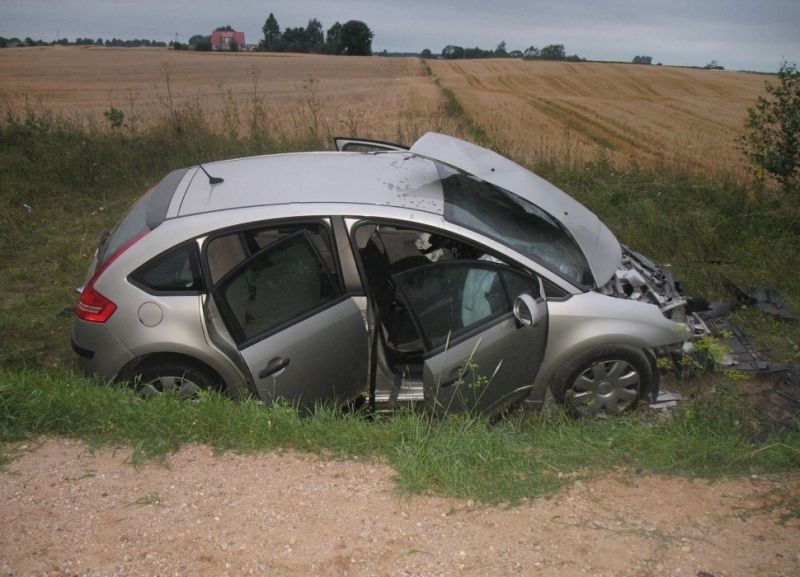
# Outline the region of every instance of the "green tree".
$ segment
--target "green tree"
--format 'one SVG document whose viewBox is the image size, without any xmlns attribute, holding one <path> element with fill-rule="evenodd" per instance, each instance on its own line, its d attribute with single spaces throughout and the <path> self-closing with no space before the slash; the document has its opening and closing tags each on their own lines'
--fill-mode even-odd
<svg viewBox="0 0 800 577">
<path fill-rule="evenodd" d="M 452 45 L 448 45 L 443 48 L 441 53 L 443 59 L 459 59 L 464 58 L 465 54 L 464 47 Z"/>
<path fill-rule="evenodd" d="M 432 57 L 432 53 L 430 49 L 426 48 L 427 49 L 423 49 L 420 55 L 423 58 L 430 58 Z"/>
<path fill-rule="evenodd" d="M 540 58 L 540 50 L 534 46 L 530 46 L 525 50 L 523 54 L 523 58 L 528 59 L 536 59 Z"/>
<path fill-rule="evenodd" d="M 757 174 L 767 173 L 776 179 L 786 194 L 792 194 L 800 199 L 800 75 L 795 64 L 784 62 L 778 74 L 779 84 L 765 83 L 766 96 L 759 97 L 754 108 L 748 109 L 748 116 L 745 123 L 746 133 L 740 140 L 743 152 L 757 170 Z"/>
<path fill-rule="evenodd" d="M 540 54 L 540 58 L 544 60 L 566 60 L 565 46 L 561 44 L 556 44 L 554 45 L 548 45 L 541 49 Z"/>
<path fill-rule="evenodd" d="M 342 24 L 337 21 L 329 28 L 326 34 L 325 47 L 325 53 L 330 54 L 341 54 L 341 44 Z"/>
<path fill-rule="evenodd" d="M 370 29 L 363 21 L 351 20 L 342 25 L 340 41 L 340 54 L 353 55 L 368 56 L 372 54 L 371 42 L 374 35 Z"/>
<path fill-rule="evenodd" d="M 282 51 L 301 53 L 305 53 L 309 52 L 308 40 L 305 28 L 301 27 L 291 28 L 287 27 L 282 34 L 281 39 Z"/>
<path fill-rule="evenodd" d="M 270 13 L 268 16 L 262 29 L 264 36 L 263 40 L 259 44 L 259 49 L 267 51 L 275 51 L 278 49 L 281 38 L 281 33 L 279 25 L 273 13 Z"/>
<path fill-rule="evenodd" d="M 200 35 L 202 34 L 197 34 L 192 36 L 188 40 L 188 44 L 191 48 L 196 49 L 199 44 L 208 44 L 210 50 L 210 36 Z M 108 45 L 108 40 L 105 44 Z"/>
<path fill-rule="evenodd" d="M 318 53 L 323 51 L 325 42 L 322 25 L 318 19 L 312 17 L 308 22 L 305 32 L 306 40 L 309 52 Z"/>
</svg>

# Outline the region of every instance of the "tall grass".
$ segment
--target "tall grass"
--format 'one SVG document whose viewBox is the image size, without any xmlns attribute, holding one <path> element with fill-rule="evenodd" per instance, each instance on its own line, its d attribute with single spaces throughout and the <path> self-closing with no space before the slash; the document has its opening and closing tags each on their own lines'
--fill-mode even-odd
<svg viewBox="0 0 800 577">
<path fill-rule="evenodd" d="M 411 492 L 431 492 L 499 504 L 551 494 L 566 483 L 603 472 L 622 469 L 631 474 L 691 475 L 711 478 L 732 475 L 794 471 L 800 466 L 800 432 L 769 438 L 757 446 L 748 441 L 747 419 L 742 407 L 717 397 L 702 404 L 685 406 L 669 418 L 653 418 L 644 413 L 624 419 L 573 421 L 556 412 L 495 424 L 474 416 L 451 416 L 441 420 L 421 412 L 403 412 L 388 418 L 368 419 L 365 415 L 321 408 L 312 416 L 301 417 L 291 406 L 264 406 L 254 401 L 236 402 L 215 394 L 204 394 L 194 403 L 167 395 L 145 402 L 126 388 L 101 386 L 68 373 L 2 369 L 0 377 L 0 444 L 45 435 L 78 437 L 93 445 L 128 445 L 135 457 L 154 457 L 176 450 L 184 443 L 203 443 L 220 450 L 254 452 L 286 447 L 323 454 L 328 458 L 360 457 L 385 461 L 397 470 L 399 488 Z"/>
</svg>

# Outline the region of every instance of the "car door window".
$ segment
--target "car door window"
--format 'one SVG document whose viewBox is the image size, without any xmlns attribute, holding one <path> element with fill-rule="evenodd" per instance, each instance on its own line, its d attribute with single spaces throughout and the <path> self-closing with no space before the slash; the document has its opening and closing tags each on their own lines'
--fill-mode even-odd
<svg viewBox="0 0 800 577">
<path fill-rule="evenodd" d="M 307 232 L 301 231 L 267 245 L 231 270 L 214 289 L 216 299 L 224 313 L 230 329 L 239 344 L 249 342 L 264 336 L 293 320 L 315 311 L 339 296 L 338 286 Z"/>
<path fill-rule="evenodd" d="M 394 281 L 402 292 L 404 300 L 414 315 L 428 350 L 436 349 L 480 326 L 487 324 L 511 311 L 511 301 L 505 287 L 499 268 L 493 264 L 473 261 L 446 261 L 423 266 L 394 275 Z"/>
<path fill-rule="evenodd" d="M 337 267 L 331 242 L 329 229 L 320 222 L 288 222 L 284 223 L 256 226 L 230 231 L 212 237 L 206 244 L 205 253 L 211 284 L 216 285 L 235 267 L 264 248 L 295 233 L 302 231 L 306 233 L 331 276 L 338 282 Z"/>
</svg>

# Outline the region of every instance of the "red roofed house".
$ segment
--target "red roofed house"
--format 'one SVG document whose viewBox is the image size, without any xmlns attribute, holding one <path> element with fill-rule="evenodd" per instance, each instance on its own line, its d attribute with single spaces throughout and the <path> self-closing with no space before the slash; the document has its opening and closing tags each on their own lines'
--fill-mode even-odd
<svg viewBox="0 0 800 577">
<path fill-rule="evenodd" d="M 234 30 L 229 27 L 214 30 L 211 35 L 211 44 L 212 50 L 218 51 L 237 50 L 245 50 L 246 46 L 244 32 L 239 32 Z"/>
</svg>

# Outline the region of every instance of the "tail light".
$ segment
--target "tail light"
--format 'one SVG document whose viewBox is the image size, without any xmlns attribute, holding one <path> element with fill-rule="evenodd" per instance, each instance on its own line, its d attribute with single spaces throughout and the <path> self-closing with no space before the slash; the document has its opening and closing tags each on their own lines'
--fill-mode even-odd
<svg viewBox="0 0 800 577">
<path fill-rule="evenodd" d="M 77 317 L 83 320 L 98 323 L 106 323 L 117 309 L 116 304 L 95 289 L 94 285 L 103 272 L 125 251 L 147 234 L 151 230 L 145 229 L 132 238 L 122 246 L 102 264 L 82 290 L 80 298 L 75 310 Z"/>
<path fill-rule="evenodd" d="M 97 277 L 95 276 L 84 288 L 76 308 L 76 313 L 79 318 L 86 321 L 100 323 L 105 323 L 111 316 L 117 308 L 115 304 L 99 292 L 94 287 L 94 281 Z"/>
</svg>

